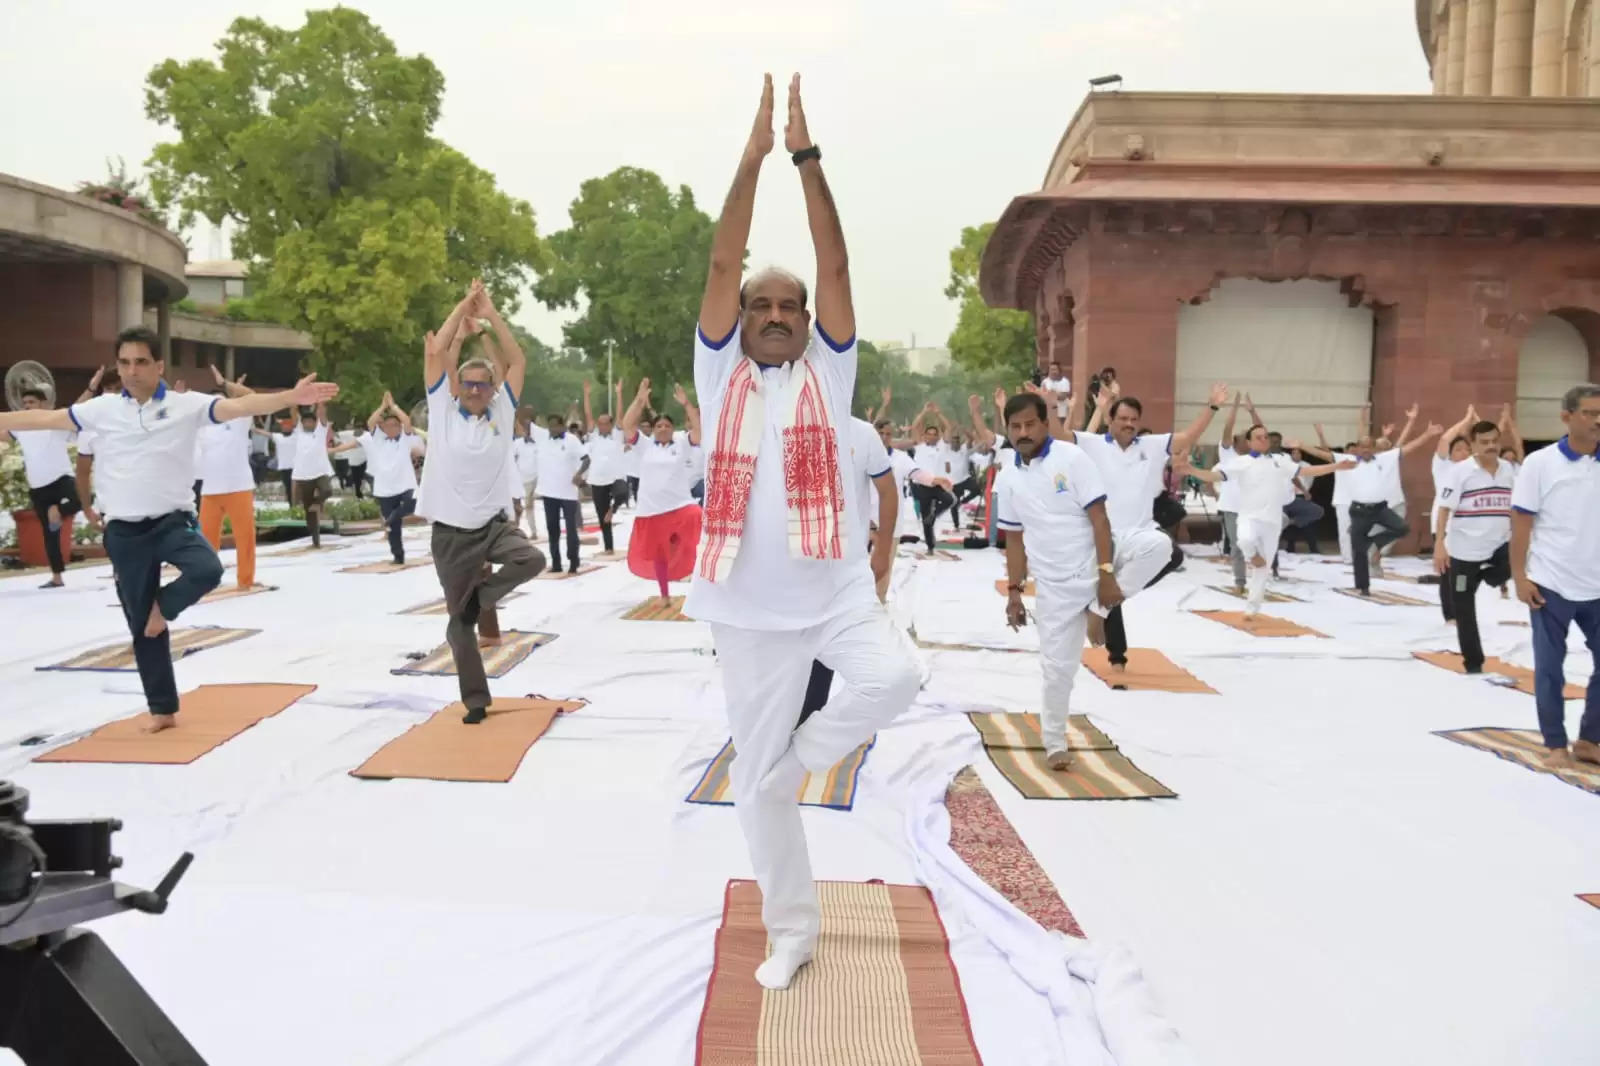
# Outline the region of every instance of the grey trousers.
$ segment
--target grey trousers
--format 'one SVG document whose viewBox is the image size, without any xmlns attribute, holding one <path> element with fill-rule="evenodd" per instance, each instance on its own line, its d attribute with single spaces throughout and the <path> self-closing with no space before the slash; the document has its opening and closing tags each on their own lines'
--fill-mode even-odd
<svg viewBox="0 0 1600 1066">
<path fill-rule="evenodd" d="M 445 596 L 449 619 L 446 636 L 455 662 L 462 702 L 468 710 L 489 708 L 491 697 L 478 642 L 477 623 L 480 612 L 491 608 L 514 589 L 537 576 L 546 566 L 545 556 L 528 541 L 522 530 L 500 515 L 481 528 L 469 530 L 438 523 L 432 526 L 431 549 L 436 571 Z M 486 575 L 485 564 L 499 564 L 499 568 Z"/>
<path fill-rule="evenodd" d="M 1242 587 L 1246 586 L 1246 571 L 1244 555 L 1238 540 L 1237 525 L 1237 513 L 1222 511 L 1221 515 L 1230 552 L 1230 559 L 1235 587 Z"/>
</svg>

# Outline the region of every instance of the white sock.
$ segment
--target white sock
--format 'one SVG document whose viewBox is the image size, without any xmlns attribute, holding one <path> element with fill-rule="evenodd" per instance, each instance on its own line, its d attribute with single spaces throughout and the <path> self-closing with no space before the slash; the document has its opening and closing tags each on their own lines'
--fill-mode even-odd
<svg viewBox="0 0 1600 1066">
<path fill-rule="evenodd" d="M 759 984 L 770 990 L 783 990 L 788 988 L 798 970 L 812 960 L 812 953 L 810 949 L 775 947 L 771 955 L 757 968 L 755 976 Z"/>
</svg>

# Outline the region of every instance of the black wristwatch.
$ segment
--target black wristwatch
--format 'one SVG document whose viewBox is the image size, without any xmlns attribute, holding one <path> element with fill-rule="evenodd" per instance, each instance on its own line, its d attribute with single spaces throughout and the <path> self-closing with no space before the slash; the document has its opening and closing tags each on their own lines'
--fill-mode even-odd
<svg viewBox="0 0 1600 1066">
<path fill-rule="evenodd" d="M 819 147 L 813 145 L 797 151 L 793 153 L 792 158 L 794 165 L 798 166 L 809 160 L 821 160 L 821 152 Z"/>
</svg>

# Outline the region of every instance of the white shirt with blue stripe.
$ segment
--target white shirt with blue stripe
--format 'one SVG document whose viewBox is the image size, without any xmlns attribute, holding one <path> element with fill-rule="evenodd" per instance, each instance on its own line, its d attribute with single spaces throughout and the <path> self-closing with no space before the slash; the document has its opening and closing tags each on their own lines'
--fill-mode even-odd
<svg viewBox="0 0 1600 1066">
<path fill-rule="evenodd" d="M 78 431 L 94 433 L 94 482 L 99 511 L 105 519 L 135 521 L 195 510 L 196 448 L 201 425 L 216 423 L 215 406 L 222 398 L 196 392 L 176 392 L 161 382 L 149 400 L 141 404 L 129 393 L 102 395 L 66 409 Z"/>
<path fill-rule="evenodd" d="M 430 520 L 461 529 L 479 529 L 510 507 L 510 501 L 520 496 L 521 482 L 516 478 L 512 450 L 514 437 L 516 400 L 507 383 L 499 387 L 484 415 L 468 415 L 452 393 L 447 374 L 428 389 L 428 433 L 427 452 L 417 499 L 417 513 Z"/>
<path fill-rule="evenodd" d="M 1070 582 L 1095 579 L 1098 565 L 1093 531 L 1087 509 L 1106 500 L 1105 484 L 1100 469 L 1084 449 L 1062 440 L 1047 437 L 1034 459 L 1025 462 L 1014 451 L 1001 468 L 996 481 L 996 520 L 1000 530 L 1023 532 L 1029 571 L 1038 582 Z"/>
</svg>

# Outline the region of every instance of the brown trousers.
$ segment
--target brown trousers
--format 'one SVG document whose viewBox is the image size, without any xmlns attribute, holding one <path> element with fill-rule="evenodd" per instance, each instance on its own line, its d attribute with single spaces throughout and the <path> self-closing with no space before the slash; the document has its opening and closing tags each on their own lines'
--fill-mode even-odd
<svg viewBox="0 0 1600 1066">
<path fill-rule="evenodd" d="M 495 604 L 517 587 L 537 576 L 547 566 L 545 556 L 529 542 L 520 529 L 500 515 L 481 528 L 466 530 L 436 522 L 432 528 L 431 549 L 436 571 L 445 597 L 448 616 L 447 637 L 455 661 L 462 701 L 469 710 L 489 708 L 491 698 L 478 641 L 478 626 L 481 614 L 491 614 Z"/>
</svg>

